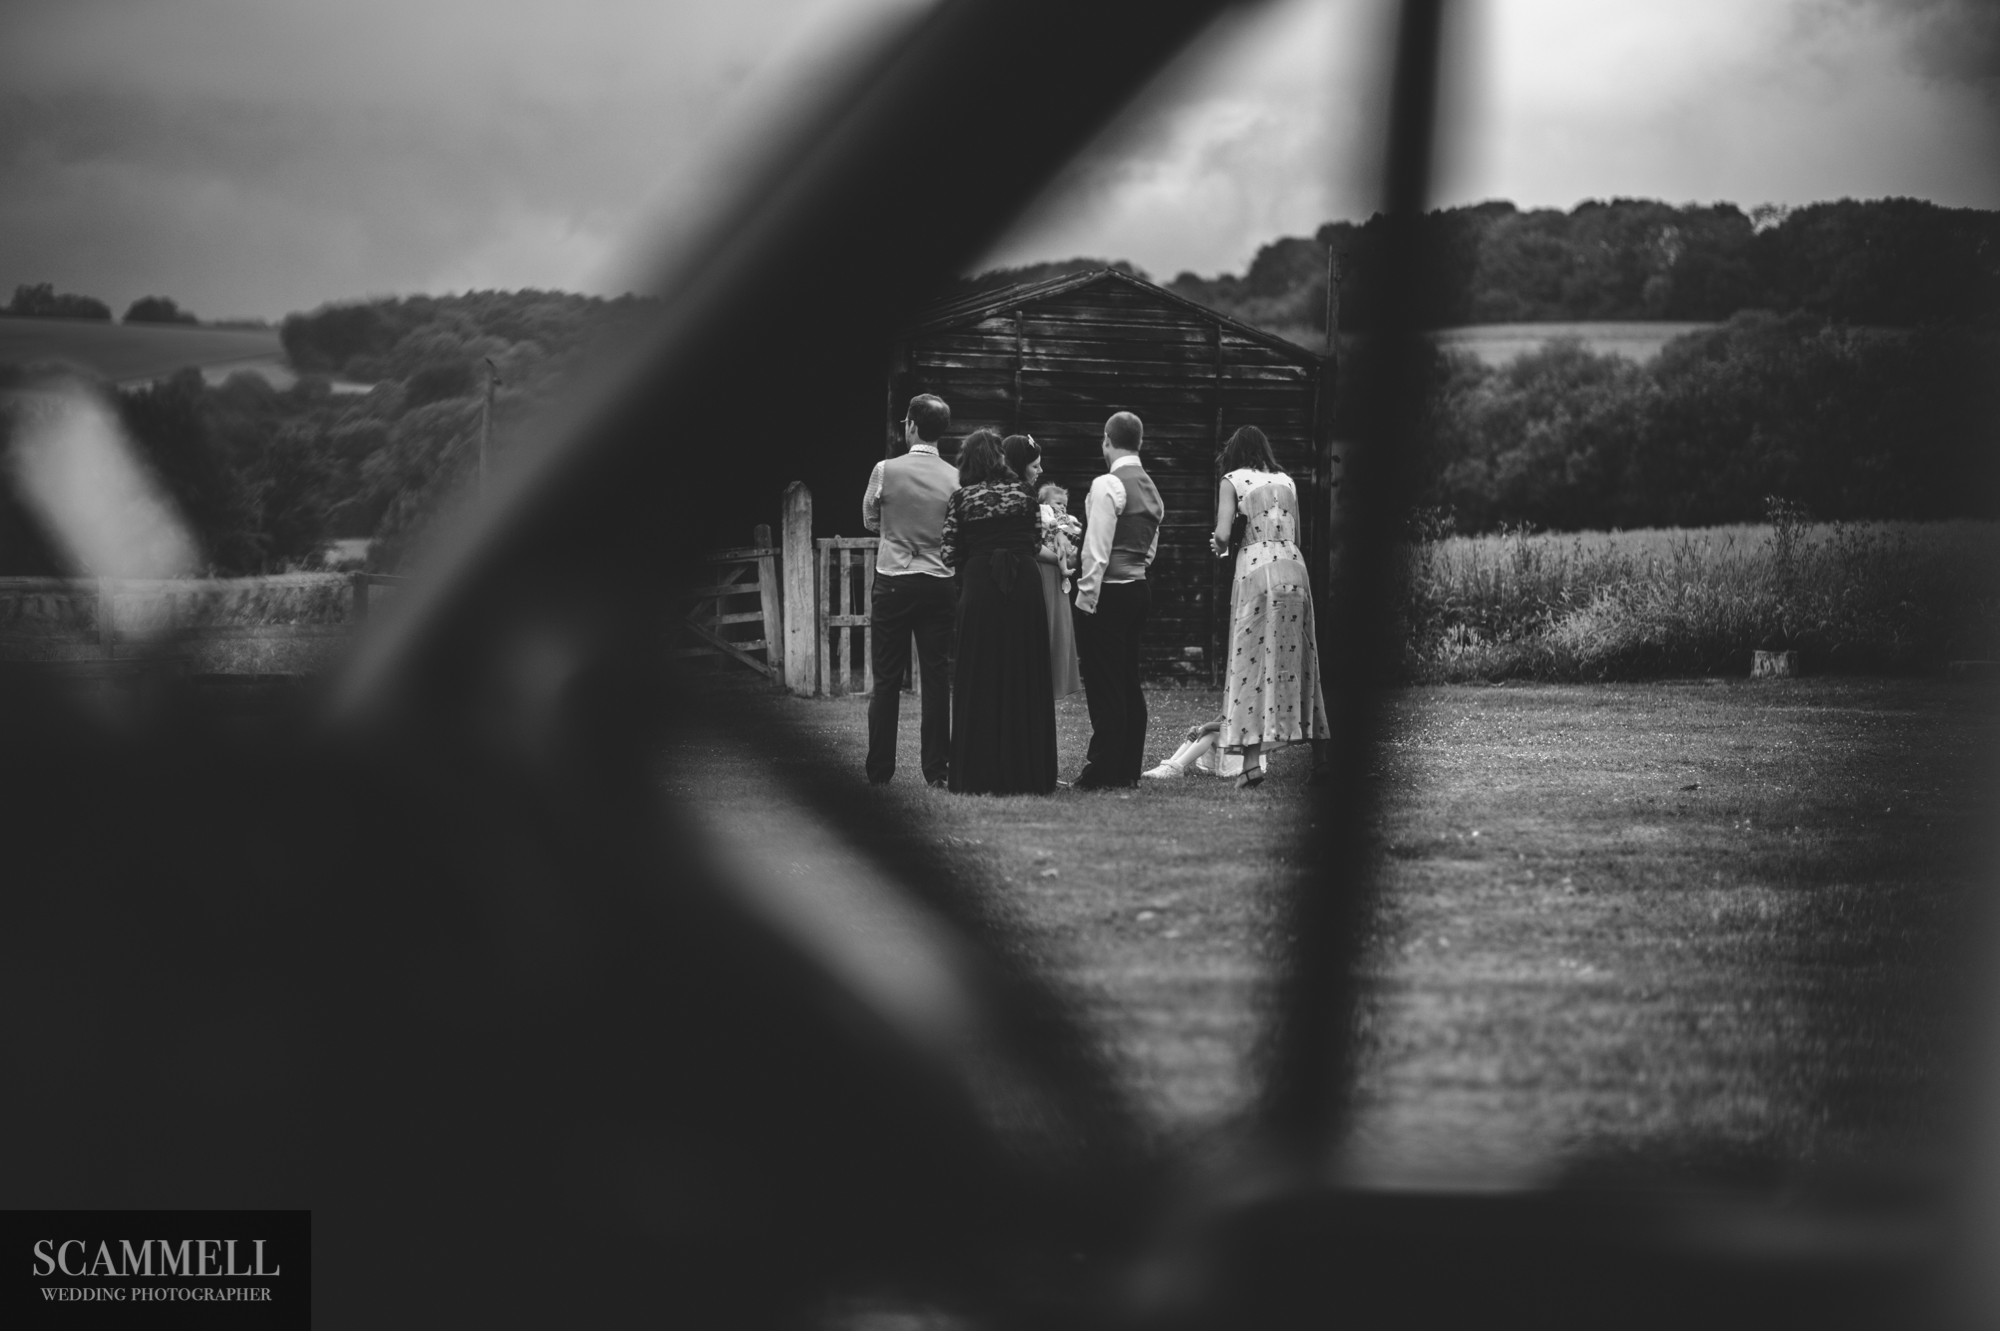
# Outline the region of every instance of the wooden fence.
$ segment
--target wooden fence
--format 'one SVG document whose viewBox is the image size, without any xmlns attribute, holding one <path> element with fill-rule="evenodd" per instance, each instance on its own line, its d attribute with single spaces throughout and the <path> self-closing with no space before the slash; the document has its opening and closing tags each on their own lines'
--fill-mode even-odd
<svg viewBox="0 0 2000 1331">
<path fill-rule="evenodd" d="M 115 673 L 173 660 L 197 648 L 236 641 L 264 660 L 248 673 L 271 669 L 272 651 L 255 645 L 345 639 L 368 619 L 373 592 L 403 583 L 399 576 L 356 572 L 344 575 L 302 574 L 233 579 L 123 579 L 0 577 L 0 663 L 31 664 L 81 674 Z M 871 603 L 877 537 L 812 538 L 810 492 L 796 482 L 786 492 L 782 543 L 762 524 L 748 545 L 704 554 L 696 585 L 682 593 L 688 608 L 675 627 L 674 656 L 704 657 L 742 666 L 805 697 L 873 692 Z M 250 604 L 265 597 L 291 601 L 277 612 L 289 618 L 256 619 L 271 608 Z"/>
<path fill-rule="evenodd" d="M 304 574 L 228 579 L 153 579 L 0 577 L 0 655 L 21 662 L 77 669 L 160 660 L 164 649 L 236 641 L 289 641 L 347 638 L 368 616 L 372 589 L 400 585 L 402 577 L 358 572 L 344 575 Z M 308 608 L 305 622 L 226 622 L 230 599 L 306 594 L 331 591 L 342 600 L 339 618 L 328 617 L 326 604 Z"/>
<path fill-rule="evenodd" d="M 84 674 L 127 670 L 171 660 L 201 646 L 237 641 L 264 660 L 247 673 L 269 671 L 272 651 L 254 645 L 348 638 L 369 616 L 372 593 L 404 582 L 391 574 L 281 574 L 262 578 L 150 580 L 0 577 L 0 661 L 33 664 Z M 812 538 L 811 495 L 797 482 L 787 489 L 782 542 L 760 524 L 750 545 L 705 553 L 696 585 L 682 593 L 688 608 L 675 627 L 677 658 L 712 658 L 745 668 L 804 697 L 873 693 L 873 632 L 869 612 L 875 573 L 876 537 Z M 269 610 L 242 601 L 290 596 L 289 619 L 243 619 Z"/>
</svg>

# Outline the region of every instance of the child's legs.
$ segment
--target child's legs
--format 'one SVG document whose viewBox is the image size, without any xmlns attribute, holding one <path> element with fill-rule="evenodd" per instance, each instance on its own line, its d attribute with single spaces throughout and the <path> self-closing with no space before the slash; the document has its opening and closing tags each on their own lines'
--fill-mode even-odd
<svg viewBox="0 0 2000 1331">
<path fill-rule="evenodd" d="M 1213 747 L 1214 737 L 1211 733 L 1196 740 L 1183 743 L 1171 758 L 1165 761 L 1184 773 L 1199 762 Z"/>
<path fill-rule="evenodd" d="M 1221 754 L 1217 749 L 1217 736 L 1213 731 L 1202 735 L 1190 746 L 1194 752 L 1193 763 L 1199 770 L 1213 774 L 1218 763 L 1226 764 L 1229 760 L 1229 755 Z"/>
</svg>

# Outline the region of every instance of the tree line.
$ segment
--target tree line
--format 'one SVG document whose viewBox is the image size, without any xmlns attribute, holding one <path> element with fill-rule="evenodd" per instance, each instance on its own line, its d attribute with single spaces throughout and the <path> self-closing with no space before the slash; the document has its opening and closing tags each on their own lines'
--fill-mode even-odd
<svg viewBox="0 0 2000 1331">
<path fill-rule="evenodd" d="M 1468 533 L 1513 526 L 1560 530 L 1698 526 L 1761 521 L 1775 496 L 1800 513 L 1827 520 L 2000 517 L 2000 330 L 1947 325 L 1902 329 L 1854 326 L 1806 312 L 1750 311 L 1674 339 L 1649 363 L 1590 353 L 1577 339 L 1561 339 L 1496 369 L 1463 352 L 1433 350 L 1416 460 L 1423 504 Z M 1366 374 L 1366 345 L 1345 367 L 1349 375 Z M 1344 401 L 1337 406 L 1337 429 L 1357 429 Z"/>
<path fill-rule="evenodd" d="M 52 283 L 17 285 L 9 303 L 0 309 L 0 316 L 27 318 L 45 318 L 52 317 L 107 321 L 112 317 L 111 307 L 95 298 L 56 291 Z M 191 312 L 181 309 L 173 299 L 157 296 L 144 296 L 131 303 L 121 321 L 128 323 L 198 324 L 200 320 Z"/>
<path fill-rule="evenodd" d="M 1418 325 L 1436 328 L 1488 323 L 1623 320 L 1717 321 L 1747 309 L 1805 313 L 1849 323 L 1890 326 L 1989 320 L 2000 314 L 2000 212 L 1942 207 L 1916 199 L 1844 200 L 1791 209 L 1765 207 L 1746 212 L 1731 203 L 1674 206 L 1650 199 L 1584 202 L 1568 212 L 1495 202 L 1429 212 L 1418 223 L 1424 273 L 1415 296 Z M 1380 261 L 1388 224 L 1378 215 L 1363 222 L 1329 222 L 1310 237 L 1284 237 L 1261 248 L 1244 273 L 1205 278 L 1184 271 L 1169 289 L 1259 326 L 1325 330 L 1329 250 L 1338 265 L 1339 327 L 1361 333 L 1381 326 L 1385 300 Z"/>
<path fill-rule="evenodd" d="M 1424 501 L 1470 532 L 1517 524 L 1553 529 L 1708 525 L 1761 519 L 1773 495 L 1824 519 L 2000 517 L 2000 213 L 1890 199 L 1756 210 L 1624 200 L 1526 212 L 1504 202 L 1433 211 L 1420 220 L 1423 277 L 1416 295 L 1419 326 L 1620 320 L 1723 321 L 1676 339 L 1645 365 L 1562 340 L 1496 369 L 1464 353 L 1433 350 L 1418 464 Z M 1339 222 L 1262 247 L 1243 276 L 1177 277 L 1171 289 L 1239 318 L 1282 331 L 1325 330 L 1329 252 L 1337 266 L 1340 331 L 1354 335 L 1340 377 L 1347 384 L 1366 374 L 1367 333 L 1384 322 L 1379 261 L 1387 224 Z M 1361 429 L 1343 403 L 1337 429 Z"/>
<path fill-rule="evenodd" d="M 1518 523 L 1561 529 L 1754 521 L 1777 494 L 1827 518 L 1994 516 L 2000 441 L 2000 215 L 1905 201 L 1824 204 L 1779 214 L 1623 200 L 1558 213 L 1494 204 L 1431 213 L 1424 222 L 1432 262 L 1422 299 L 1424 323 L 1653 317 L 1727 321 L 1678 339 L 1643 366 L 1562 341 L 1496 370 L 1460 354 L 1434 352 L 1420 460 L 1424 498 L 1471 531 Z M 209 386 L 195 370 L 115 397 L 129 434 L 190 520 L 213 572 L 243 574 L 312 566 L 330 539 L 372 536 L 371 565 L 397 568 L 419 534 L 469 488 L 489 382 L 495 457 L 504 460 L 517 430 L 585 360 L 629 337 L 653 303 L 541 291 L 483 292 L 332 304 L 284 319 L 280 338 L 300 380 L 284 390 L 249 372 Z M 1324 317 L 1328 245 L 1342 258 L 1341 327 L 1362 333 L 1341 368 L 1343 385 L 1366 374 L 1367 330 L 1381 313 L 1369 257 L 1380 250 L 1381 219 L 1373 219 L 1267 245 L 1242 277 L 1177 278 L 1172 289 L 1264 327 L 1297 328 Z M 0 498 L 0 573 L 56 572 L 55 562 L 11 499 Z M 8 314 L 81 317 L 79 298 L 43 285 L 18 288 Z M 1098 264 L 1081 260 L 985 274 L 956 289 L 1035 279 Z M 335 379 L 372 384 L 366 393 L 334 392 Z M 1358 429 L 1343 401 L 1336 428 Z"/>
<path fill-rule="evenodd" d="M 493 380 L 492 447 L 501 460 L 514 446 L 517 427 L 551 398 L 576 364 L 634 325 L 648 302 L 523 290 L 333 305 L 286 319 L 280 336 L 301 376 L 284 390 L 254 372 L 240 372 L 212 386 L 194 369 L 113 396 L 126 433 L 192 527 L 209 571 L 234 576 L 315 567 L 330 540 L 372 536 L 371 567 L 397 568 L 418 535 L 463 493 L 476 462 L 488 376 Z M 39 574 L 60 572 L 53 554 L 11 498 L 0 499 L 0 573 Z M 334 392 L 333 377 L 374 380 L 367 393 Z"/>
</svg>

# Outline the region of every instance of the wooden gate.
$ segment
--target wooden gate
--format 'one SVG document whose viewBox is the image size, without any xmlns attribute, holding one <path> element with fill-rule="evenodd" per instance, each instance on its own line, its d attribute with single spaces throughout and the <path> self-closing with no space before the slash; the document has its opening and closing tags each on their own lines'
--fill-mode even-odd
<svg viewBox="0 0 2000 1331">
<path fill-rule="evenodd" d="M 874 684 L 872 661 L 873 633 L 870 616 L 878 537 L 818 538 L 815 583 L 817 608 L 820 668 L 819 693 L 833 697 L 856 691 L 854 655 L 861 655 L 859 691 L 872 695 Z"/>
<path fill-rule="evenodd" d="M 755 530 L 753 546 L 712 551 L 702 556 L 703 575 L 714 580 L 691 589 L 694 600 L 680 626 L 696 643 L 676 649 L 678 657 L 717 657 L 743 665 L 777 683 L 783 679 L 783 631 L 777 561 L 779 550 L 772 544 L 770 526 L 760 524 Z M 752 637 L 730 637 L 729 630 L 755 624 L 760 635 Z"/>
</svg>

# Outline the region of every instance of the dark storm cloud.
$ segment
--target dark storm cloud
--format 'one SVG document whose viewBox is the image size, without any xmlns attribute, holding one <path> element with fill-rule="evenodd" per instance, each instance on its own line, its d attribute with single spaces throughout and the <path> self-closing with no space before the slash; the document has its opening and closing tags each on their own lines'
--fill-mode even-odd
<svg viewBox="0 0 2000 1331">
<path fill-rule="evenodd" d="M 540 217 L 557 218 L 581 239 L 613 230 L 638 192 L 639 161 L 658 164 L 669 148 L 628 133 L 612 149 L 590 109 L 516 108 L 465 118 L 444 107 L 309 106 L 235 98 L 159 99 L 120 93 L 73 92 L 18 102 L 0 144 L 9 263 L 45 256 L 70 281 L 153 289 L 177 284 L 211 314 L 298 307 L 332 295 L 405 288 L 443 274 Z M 546 281 L 583 275 L 559 255 L 530 276 Z"/>
<path fill-rule="evenodd" d="M 1373 112 L 1386 7 L 1380 0 L 1276 0 L 1264 6 L 1227 14 L 1063 171 L 988 258 L 997 265 L 1082 255 L 1129 259 L 1163 280 L 1187 268 L 1207 272 L 1240 264 L 1259 245 L 1283 233 L 1309 232 L 1331 216 L 1365 214 L 1373 207 L 1376 162 Z"/>
<path fill-rule="evenodd" d="M 516 0 L 349 0 L 339 6 L 295 0 L 20 0 L 0 8 L 0 299 L 17 283 L 48 281 L 122 307 L 142 294 L 165 294 L 207 316 L 278 315 L 334 298 L 483 286 L 623 289 L 651 267 L 635 237 L 670 232 L 730 166 L 714 135 L 751 84 L 781 90 L 800 67 L 771 54 L 813 18 L 830 31 L 928 0 Z M 1548 207 L 1619 194 L 1750 203 L 1907 194 L 1957 205 L 2000 207 L 1995 81 L 2000 25 L 1995 4 L 1952 0 L 1462 0 L 1477 49 L 1448 121 L 1462 131 L 1441 161 L 1441 202 L 1502 198 Z M 1063 175 L 990 257 L 1010 263 L 1085 254 L 1133 260 L 1157 275 L 1241 268 L 1261 242 L 1372 208 L 1384 0 L 1277 0 L 1231 18 Z"/>
<path fill-rule="evenodd" d="M 1883 5 L 1887 18 L 1908 26 L 1911 55 L 1922 72 L 1940 78 L 1973 84 L 1990 96 L 2000 96 L 2000 5 L 1990 0 L 1906 0 L 1903 4 Z"/>
<path fill-rule="evenodd" d="M 1956 206 L 2000 207 L 2000 148 L 1992 97 L 1997 5 L 1960 0 L 1463 0 L 1451 7 L 1453 66 L 1435 197 L 1447 205 L 1498 199 L 1565 210 L 1586 199 L 1623 195 L 1684 201 L 1799 204 L 1843 197 L 1917 196 Z M 1091 147 L 995 252 L 995 260 L 1014 263 L 1081 253 L 1131 258 L 1161 276 L 1186 268 L 1240 270 L 1261 243 L 1281 233 L 1306 234 L 1327 217 L 1364 217 L 1373 206 L 1378 122 L 1373 118 L 1387 6 L 1382 0 L 1286 0 L 1236 24 L 1229 48 L 1189 67 Z"/>
<path fill-rule="evenodd" d="M 1941 0 L 1927 6 L 1916 42 L 1916 53 L 1926 71 L 1975 84 L 1991 98 L 2000 98 L 2000 4 L 1981 4 L 1975 0 Z"/>
<path fill-rule="evenodd" d="M 356 3 L 328 7 L 249 0 L 176 0 L 143 6 L 73 1 L 10 6 L 0 18 L 0 82 L 9 90 L 0 122 L 0 292 L 19 282 L 48 281 L 122 305 L 142 293 L 168 294 L 206 315 L 278 314 L 340 296 L 476 285 L 590 285 L 639 204 L 712 125 L 767 46 L 804 8 L 800 0 L 737 0 L 729 6 L 660 6 L 637 0 L 515 5 Z"/>
<path fill-rule="evenodd" d="M 1482 83 L 1461 121 L 1466 151 L 1445 171 L 1440 192 L 1449 203 L 1508 197 L 1519 204 L 1568 208 L 1584 199 L 1623 195 L 1703 202 L 1803 204 L 1827 199 L 1912 196 L 1954 206 L 2000 207 L 2000 142 L 1989 98 L 1962 75 L 1947 75 L 1934 54 L 1949 33 L 1961 40 L 1983 20 L 1941 0 L 1915 6 L 1871 0 L 1676 0 L 1484 0 L 1468 7 L 1481 28 Z"/>
</svg>

